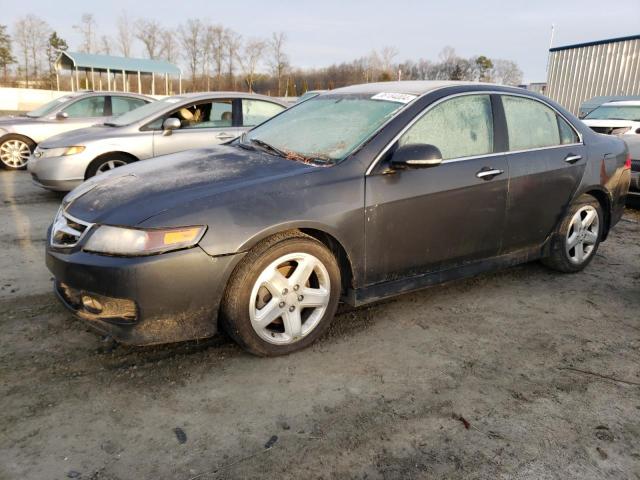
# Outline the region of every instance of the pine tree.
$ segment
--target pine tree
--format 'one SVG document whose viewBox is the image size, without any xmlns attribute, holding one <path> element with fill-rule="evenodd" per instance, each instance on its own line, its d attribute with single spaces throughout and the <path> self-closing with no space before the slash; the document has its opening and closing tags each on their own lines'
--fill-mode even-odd
<svg viewBox="0 0 640 480">
<path fill-rule="evenodd" d="M 5 84 L 7 82 L 8 66 L 17 62 L 14 56 L 13 58 L 12 51 L 11 38 L 7 31 L 7 25 L 0 25 L 0 67 L 3 71 L 3 80 Z"/>
<path fill-rule="evenodd" d="M 49 68 L 49 72 L 50 88 L 53 89 L 54 87 L 55 71 L 55 62 L 60 52 L 68 50 L 68 45 L 66 41 L 57 35 L 57 32 L 53 31 L 49 37 L 47 46 L 46 51 L 48 64 Z"/>
</svg>

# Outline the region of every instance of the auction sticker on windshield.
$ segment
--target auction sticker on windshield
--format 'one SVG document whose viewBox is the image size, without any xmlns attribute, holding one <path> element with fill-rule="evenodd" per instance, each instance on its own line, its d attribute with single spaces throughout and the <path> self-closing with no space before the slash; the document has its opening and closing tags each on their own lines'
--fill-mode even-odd
<svg viewBox="0 0 640 480">
<path fill-rule="evenodd" d="M 401 103 L 406 104 L 410 102 L 416 98 L 416 95 L 399 93 L 389 93 L 381 92 L 370 98 L 376 100 L 382 100 Z"/>
</svg>

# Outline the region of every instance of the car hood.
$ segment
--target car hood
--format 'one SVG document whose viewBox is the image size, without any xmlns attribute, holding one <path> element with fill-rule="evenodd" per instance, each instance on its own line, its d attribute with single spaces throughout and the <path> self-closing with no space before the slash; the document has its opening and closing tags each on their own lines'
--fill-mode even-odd
<svg viewBox="0 0 640 480">
<path fill-rule="evenodd" d="M 16 126 L 26 124 L 32 124 L 41 120 L 37 118 L 32 118 L 24 116 L 2 116 L 0 119 L 0 128 L 7 126 Z"/>
<path fill-rule="evenodd" d="M 610 127 L 614 128 L 632 126 L 636 126 L 640 124 L 640 122 L 635 121 L 631 120 L 625 120 L 603 119 L 584 119 L 583 122 L 591 127 Z"/>
<path fill-rule="evenodd" d="M 50 137 L 38 145 L 42 148 L 54 148 L 79 145 L 92 141 L 118 136 L 122 134 L 122 127 L 110 127 L 100 124 L 89 127 L 82 128 L 63 133 Z"/>
<path fill-rule="evenodd" d="M 90 223 L 135 226 L 149 218 L 202 197 L 208 197 L 239 188 L 249 188 L 253 185 L 322 168 L 286 159 L 258 151 L 242 149 L 234 146 L 217 146 L 210 149 L 190 150 L 134 163 L 90 179 L 68 194 L 62 202 L 66 212 L 80 220 Z"/>
</svg>

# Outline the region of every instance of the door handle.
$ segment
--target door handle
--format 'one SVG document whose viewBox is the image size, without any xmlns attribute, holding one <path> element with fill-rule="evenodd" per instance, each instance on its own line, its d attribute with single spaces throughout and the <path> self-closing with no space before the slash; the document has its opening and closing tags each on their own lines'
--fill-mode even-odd
<svg viewBox="0 0 640 480">
<path fill-rule="evenodd" d="M 476 173 L 476 177 L 485 180 L 490 180 L 496 176 L 500 175 L 505 172 L 504 171 L 499 169 L 485 168 L 487 169 L 483 169 Z"/>
<path fill-rule="evenodd" d="M 578 155 L 570 154 L 565 157 L 564 161 L 570 164 L 576 163 L 578 161 L 582 159 L 582 156 Z"/>
<path fill-rule="evenodd" d="M 235 138 L 235 135 L 234 135 L 227 133 L 221 133 L 217 135 L 217 138 L 221 140 L 225 140 Z"/>
</svg>

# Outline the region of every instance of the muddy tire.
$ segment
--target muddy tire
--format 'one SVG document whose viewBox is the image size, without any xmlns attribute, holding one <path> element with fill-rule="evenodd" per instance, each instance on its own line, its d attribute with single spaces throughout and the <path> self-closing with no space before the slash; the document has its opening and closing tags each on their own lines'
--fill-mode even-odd
<svg viewBox="0 0 640 480">
<path fill-rule="evenodd" d="M 583 194 L 572 204 L 560 225 L 552 237 L 550 243 L 550 255 L 543 259 L 542 263 L 555 270 L 566 273 L 573 273 L 583 270 L 592 260 L 596 254 L 603 234 L 604 220 L 602 208 L 598 200 L 587 194 Z"/>
<path fill-rule="evenodd" d="M 307 347 L 324 333 L 335 315 L 341 291 L 341 274 L 335 256 L 324 244 L 305 234 L 296 232 L 276 235 L 260 243 L 250 251 L 233 273 L 225 292 L 220 311 L 220 326 L 244 349 L 258 356 L 274 356 L 288 354 Z"/>
</svg>

